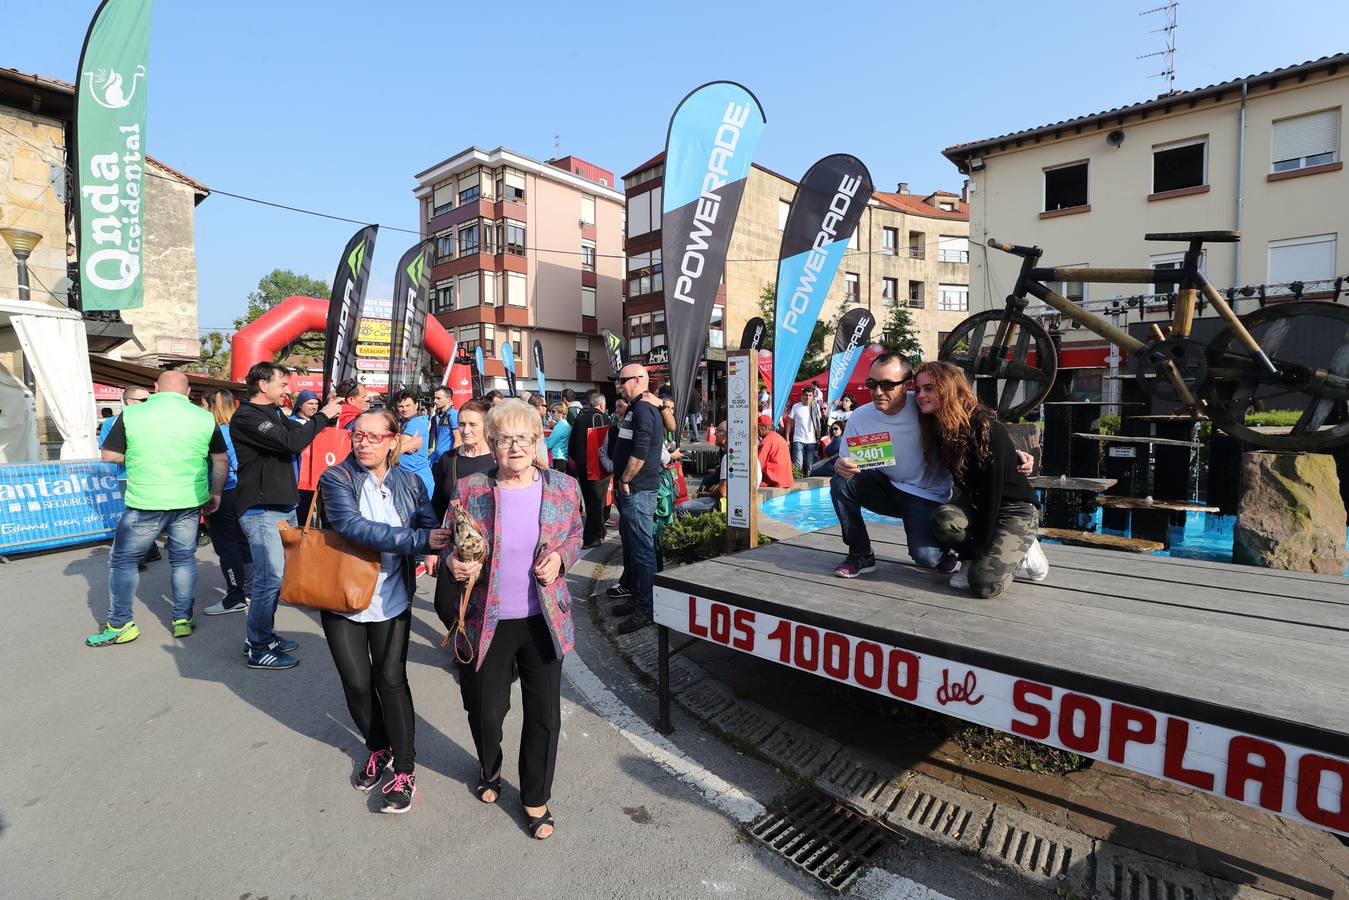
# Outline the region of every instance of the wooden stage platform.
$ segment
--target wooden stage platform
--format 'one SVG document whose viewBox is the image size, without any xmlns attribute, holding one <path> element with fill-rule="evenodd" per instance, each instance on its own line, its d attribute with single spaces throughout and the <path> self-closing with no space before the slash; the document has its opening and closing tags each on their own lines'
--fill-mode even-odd
<svg viewBox="0 0 1349 900">
<path fill-rule="evenodd" d="M 1349 830 L 1349 579 L 1057 545 L 1044 546 L 1052 569 L 1045 583 L 1015 582 L 1001 598 L 983 601 L 910 564 L 902 527 L 870 524 L 878 571 L 850 581 L 832 575 L 845 550 L 836 527 L 656 575 L 655 608 L 666 676 L 670 629 L 841 682 L 1275 812 L 1345 835 Z M 663 678 L 663 707 L 668 708 L 668 676 Z"/>
</svg>

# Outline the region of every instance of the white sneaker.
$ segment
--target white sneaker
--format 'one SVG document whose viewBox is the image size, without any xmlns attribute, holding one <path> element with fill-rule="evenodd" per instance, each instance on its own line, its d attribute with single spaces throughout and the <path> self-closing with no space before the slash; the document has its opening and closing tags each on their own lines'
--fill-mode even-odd
<svg viewBox="0 0 1349 900">
<path fill-rule="evenodd" d="M 1034 582 L 1040 582 L 1046 579 L 1049 573 L 1049 565 L 1037 538 L 1035 539 L 1022 562 L 1018 566 L 1015 573 L 1016 577 L 1028 579 Z"/>
<path fill-rule="evenodd" d="M 212 616 L 245 611 L 249 605 L 249 599 L 245 598 L 242 602 L 232 606 L 226 606 L 223 599 L 213 605 L 206 607 L 203 611 L 205 615 Z"/>
<path fill-rule="evenodd" d="M 966 590 L 970 589 L 970 584 L 968 574 L 966 567 L 963 564 L 951 577 L 948 583 L 952 587 L 957 589 Z"/>
</svg>

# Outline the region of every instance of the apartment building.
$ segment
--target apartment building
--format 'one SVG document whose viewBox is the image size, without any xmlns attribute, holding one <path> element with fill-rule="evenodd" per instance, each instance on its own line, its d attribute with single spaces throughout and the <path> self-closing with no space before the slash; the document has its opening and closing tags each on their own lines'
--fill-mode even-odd
<svg viewBox="0 0 1349 900">
<path fill-rule="evenodd" d="M 1349 102 L 1349 54 L 1342 54 L 948 148 L 943 154 L 973 180 L 969 228 L 976 247 L 970 262 L 971 308 L 998 306 L 1015 279 L 1017 259 L 982 247 L 987 237 L 1045 248 L 1042 266 L 1179 267 L 1185 246 L 1144 241 L 1144 233 L 1236 229 L 1243 235 L 1239 244 L 1210 244 L 1201 265 L 1217 288 L 1250 287 L 1236 295 L 1238 314 L 1252 310 L 1264 284 L 1268 296 L 1334 295 L 1335 279 L 1349 272 L 1349 250 L 1341 239 L 1349 229 L 1349 176 L 1342 170 L 1343 110 Z M 1068 284 L 1060 285 L 1063 295 L 1088 302 L 1151 292 L 1146 286 Z M 1104 366 L 1106 345 L 1079 331 L 1065 339 L 1075 348 L 1096 348 L 1076 364 Z M 1144 312 L 1134 311 L 1127 321 L 1136 323 Z"/>
<path fill-rule="evenodd" d="M 498 354 L 502 342 L 511 342 L 521 388 L 528 388 L 535 374 L 531 349 L 536 338 L 542 345 L 549 392 L 569 387 L 581 392 L 608 382 L 609 374 L 599 330 L 606 327 L 618 332 L 622 325 L 624 196 L 612 188 L 614 174 L 576 157 L 541 162 L 501 147 L 491 150 L 471 147 L 415 175 L 422 233 L 436 238 L 432 272 L 431 312 L 470 355 L 480 345 L 486 358 L 487 389 L 507 387 Z"/>
<path fill-rule="evenodd" d="M 913 195 L 902 182 L 895 193 L 876 193 L 868 206 L 827 295 L 822 317 L 829 320 L 845 300 L 871 309 L 883 324 L 886 304 L 898 301 L 910 306 L 926 359 L 935 357 L 939 341 L 950 328 L 968 314 L 968 208 L 961 196 L 941 191 L 925 196 Z M 751 166 L 727 255 L 723 286 L 718 291 L 707 344 L 707 360 L 722 362 L 726 348 L 736 346 L 746 321 L 761 314 L 760 299 L 765 287 L 775 282 L 782 235 L 798 183 L 756 163 Z M 666 342 L 660 231 L 664 153 L 660 153 L 625 175 L 627 280 L 624 332 L 629 355 L 645 354 Z"/>
</svg>

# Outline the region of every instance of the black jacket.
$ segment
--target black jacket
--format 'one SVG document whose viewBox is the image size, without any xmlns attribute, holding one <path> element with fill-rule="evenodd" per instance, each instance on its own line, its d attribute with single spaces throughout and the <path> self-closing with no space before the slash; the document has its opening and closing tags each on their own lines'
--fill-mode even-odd
<svg viewBox="0 0 1349 900">
<path fill-rule="evenodd" d="M 581 480 L 600 480 L 608 475 L 603 471 L 592 473 L 587 472 L 588 450 L 588 431 L 593 428 L 609 427 L 610 423 L 609 416 L 592 406 L 587 406 L 577 413 L 571 424 L 571 431 L 568 443 L 568 458 L 575 467 L 576 477 Z"/>
<path fill-rule="evenodd" d="M 309 422 L 302 424 L 290 419 L 275 405 L 246 402 L 238 407 L 231 420 L 230 436 L 235 448 L 238 464 L 237 471 L 236 504 L 240 514 L 251 508 L 261 506 L 288 507 L 298 505 L 295 464 L 295 456 L 301 453 L 331 421 L 321 413 L 317 413 Z"/>
</svg>

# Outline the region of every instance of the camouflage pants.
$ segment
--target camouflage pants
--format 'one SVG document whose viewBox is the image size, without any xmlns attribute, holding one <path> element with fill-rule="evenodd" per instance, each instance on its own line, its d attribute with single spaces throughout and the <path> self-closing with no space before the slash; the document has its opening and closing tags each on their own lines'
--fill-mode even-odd
<svg viewBox="0 0 1349 900">
<path fill-rule="evenodd" d="M 1001 505 L 990 546 L 973 559 L 966 561 L 970 586 L 975 595 L 982 598 L 997 597 L 1012 581 L 1017 568 L 1023 561 L 1036 535 L 1038 511 L 1033 504 L 1024 502 L 1009 502 Z"/>
</svg>

